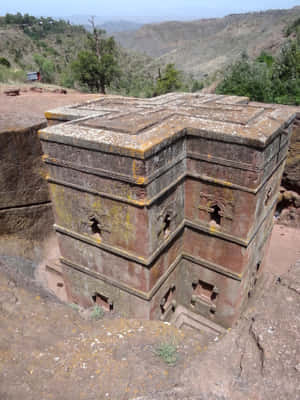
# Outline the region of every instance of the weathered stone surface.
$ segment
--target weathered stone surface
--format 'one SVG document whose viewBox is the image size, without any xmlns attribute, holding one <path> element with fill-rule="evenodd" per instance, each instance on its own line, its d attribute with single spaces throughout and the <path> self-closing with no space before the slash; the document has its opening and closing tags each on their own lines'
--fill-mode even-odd
<svg viewBox="0 0 300 400">
<path fill-rule="evenodd" d="M 285 169 L 283 176 L 282 184 L 286 189 L 290 190 L 294 190 L 300 194 L 300 118 L 298 117 L 294 124 L 293 133 L 291 139 L 290 147 Z"/>
<path fill-rule="evenodd" d="M 15 269 L 15 273 L 22 273 L 33 277 L 36 267 L 42 260 L 46 238 L 52 233 L 53 215 L 46 180 L 46 170 L 41 159 L 41 146 L 38 138 L 37 131 L 46 126 L 46 122 L 23 116 L 19 118 L 14 114 L 0 116 L 0 259 Z"/>
<path fill-rule="evenodd" d="M 79 303 L 89 305 L 97 294 L 105 298 L 120 312 L 127 316 L 171 320 L 178 305 L 184 306 L 189 313 L 197 313 L 225 327 L 231 326 L 241 312 L 263 269 L 263 257 L 273 222 L 273 216 L 296 109 L 255 103 L 245 104 L 248 99 L 213 95 L 170 94 L 149 100 L 107 96 L 95 101 L 46 113 L 47 117 L 52 122 L 71 120 L 75 121 L 50 127 L 42 131 L 40 136 L 44 153 L 44 160 L 48 166 L 50 190 L 54 208 L 56 225 L 69 295 Z"/>
<path fill-rule="evenodd" d="M 28 204 L 36 204 L 49 201 L 49 196 L 47 186 L 45 179 L 46 172 L 41 159 L 41 146 L 36 132 L 47 125 L 43 122 L 29 119 L 18 120 L 16 115 L 12 115 L 9 119 L 7 115 L 5 120 L 0 120 L 0 158 L 1 162 L 0 175 L 0 209 L 20 206 L 24 206 Z"/>
</svg>

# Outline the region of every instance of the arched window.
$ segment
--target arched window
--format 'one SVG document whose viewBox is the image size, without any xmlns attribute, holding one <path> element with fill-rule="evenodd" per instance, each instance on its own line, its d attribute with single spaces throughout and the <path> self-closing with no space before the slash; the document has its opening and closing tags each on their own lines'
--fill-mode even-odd
<svg viewBox="0 0 300 400">
<path fill-rule="evenodd" d="M 215 206 L 211 207 L 212 210 L 210 214 L 211 214 L 211 222 L 213 222 L 218 225 L 222 224 L 221 223 L 221 217 L 220 212 L 221 210 L 219 206 L 217 205 L 213 205 Z"/>
</svg>

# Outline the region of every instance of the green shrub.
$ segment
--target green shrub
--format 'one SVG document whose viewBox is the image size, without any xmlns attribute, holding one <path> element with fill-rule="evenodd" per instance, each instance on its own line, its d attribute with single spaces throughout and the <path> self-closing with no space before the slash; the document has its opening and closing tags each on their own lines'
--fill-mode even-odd
<svg viewBox="0 0 300 400">
<path fill-rule="evenodd" d="M 192 87 L 191 86 L 191 91 L 192 93 L 202 90 L 204 86 L 203 82 L 201 82 L 197 80 L 193 80 Z"/>
<path fill-rule="evenodd" d="M 11 79 L 18 82 L 26 82 L 27 78 L 26 76 L 26 72 L 23 70 L 15 70 L 17 71 L 13 71 L 11 75 Z"/>
<path fill-rule="evenodd" d="M 78 311 L 80 308 L 80 306 L 79 305 L 74 303 L 70 303 L 69 306 L 74 310 Z"/>
<path fill-rule="evenodd" d="M 228 68 L 225 73 L 223 79 L 216 89 L 216 93 L 246 96 L 255 101 L 300 105 L 300 35 L 294 40 L 289 40 L 281 49 L 280 53 L 275 59 L 271 56 L 264 52 L 255 60 L 251 61 L 248 57 L 244 55 L 235 63 Z"/>
<path fill-rule="evenodd" d="M 156 349 L 156 355 L 160 357 L 163 361 L 169 365 L 175 365 L 178 359 L 178 355 L 177 348 L 173 343 L 161 343 Z"/>
<path fill-rule="evenodd" d="M 41 80 L 44 82 L 49 83 L 53 83 L 55 79 L 55 69 L 54 65 L 52 61 L 44 57 L 39 54 L 34 54 L 33 58 L 38 67 L 41 74 Z"/>
<path fill-rule="evenodd" d="M 253 101 L 272 102 L 272 95 L 270 73 L 266 64 L 254 62 L 250 61 L 246 56 L 244 56 L 234 64 L 227 69 L 223 81 L 217 86 L 216 93 L 221 94 L 244 96 L 250 97 Z"/>
<path fill-rule="evenodd" d="M 4 66 L 5 67 L 10 68 L 11 66 L 10 62 L 5 58 L 4 57 L 0 57 L 0 65 Z"/>
<path fill-rule="evenodd" d="M 99 305 L 95 305 L 93 308 L 93 309 L 91 313 L 91 319 L 97 320 L 102 319 L 104 315 L 104 311 Z"/>
<path fill-rule="evenodd" d="M 0 65 L 0 82 L 5 83 L 9 81 L 9 78 L 10 72 L 8 68 Z"/>
<path fill-rule="evenodd" d="M 0 65 L 0 82 L 4 83 L 15 82 L 25 82 L 26 80 L 26 75 L 25 71 L 21 70 L 17 70 L 15 71 L 10 68 Z"/>
</svg>

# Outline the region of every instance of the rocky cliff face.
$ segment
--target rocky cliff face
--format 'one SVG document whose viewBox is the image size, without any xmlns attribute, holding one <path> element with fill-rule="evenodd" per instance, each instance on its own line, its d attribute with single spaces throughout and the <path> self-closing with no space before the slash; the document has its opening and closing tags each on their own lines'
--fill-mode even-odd
<svg viewBox="0 0 300 400">
<path fill-rule="evenodd" d="M 295 122 L 288 155 L 282 181 L 282 187 L 279 195 L 277 211 L 278 219 L 278 223 L 289 226 L 300 228 L 300 120 L 299 115 Z"/>
<path fill-rule="evenodd" d="M 11 113 L 11 115 L 5 114 L 3 118 L 0 117 L 0 158 L 1 162 L 0 175 L 0 266 L 3 262 L 17 269 L 16 273 L 22 272 L 26 275 L 33 276 L 37 265 L 41 262 L 44 252 L 43 248 L 52 230 L 53 219 L 51 205 L 47 185 L 45 178 L 46 173 L 41 158 L 41 146 L 38 138 L 37 131 L 46 126 L 43 120 Z"/>
<path fill-rule="evenodd" d="M 288 189 L 298 192 L 300 195 L 300 118 L 299 116 L 295 122 L 295 126 L 290 146 L 288 159 L 287 159 L 285 171 L 283 177 L 283 186 Z"/>
<path fill-rule="evenodd" d="M 300 6 L 289 10 L 271 10 L 264 12 L 229 15 L 223 18 L 205 19 L 187 22 L 181 22 L 177 21 L 146 25 L 134 32 L 115 33 L 115 37 L 123 47 L 155 57 L 166 63 L 173 62 L 179 68 L 187 72 L 193 73 L 197 78 L 206 74 L 210 74 L 221 68 L 238 57 L 243 51 L 247 51 L 250 56 L 258 56 L 263 49 L 275 54 L 285 40 L 284 31 L 286 26 L 300 16 Z"/>
</svg>

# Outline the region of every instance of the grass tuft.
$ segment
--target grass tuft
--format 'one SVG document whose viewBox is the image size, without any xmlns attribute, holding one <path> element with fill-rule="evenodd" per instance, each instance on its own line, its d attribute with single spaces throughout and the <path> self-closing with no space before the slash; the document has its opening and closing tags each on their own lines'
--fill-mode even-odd
<svg viewBox="0 0 300 400">
<path fill-rule="evenodd" d="M 70 307 L 75 310 L 79 310 L 80 308 L 78 304 L 72 303 L 68 305 L 70 306 Z"/>
<path fill-rule="evenodd" d="M 104 311 L 99 305 L 95 305 L 93 308 L 93 309 L 91 313 L 91 319 L 98 320 L 103 318 L 104 316 Z"/>
<path fill-rule="evenodd" d="M 172 343 L 161 343 L 156 349 L 156 355 L 160 357 L 165 363 L 171 366 L 176 364 L 178 357 L 177 347 Z"/>
</svg>

